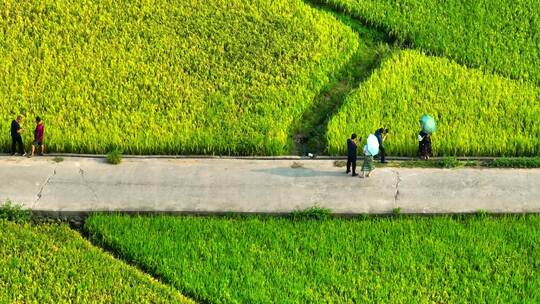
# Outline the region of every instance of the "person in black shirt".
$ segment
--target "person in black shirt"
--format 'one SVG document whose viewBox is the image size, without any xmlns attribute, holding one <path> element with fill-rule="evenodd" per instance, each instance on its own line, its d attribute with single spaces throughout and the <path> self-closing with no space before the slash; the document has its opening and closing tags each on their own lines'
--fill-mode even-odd
<svg viewBox="0 0 540 304">
<path fill-rule="evenodd" d="M 20 115 L 15 118 L 17 119 L 12 121 L 11 126 L 12 147 L 11 148 L 12 155 L 15 155 L 17 146 L 18 146 L 18 151 L 22 156 L 26 156 L 26 154 L 24 150 L 24 146 L 22 138 L 21 133 L 23 130 L 20 125 L 22 121 L 22 116 Z"/>
<path fill-rule="evenodd" d="M 356 172 L 357 150 L 357 145 L 356 140 L 357 136 L 356 134 L 352 134 L 350 139 L 347 139 L 347 148 L 348 154 L 346 174 L 347 173 L 351 172 L 351 166 L 352 168 L 352 175 L 353 177 L 358 175 Z"/>
<path fill-rule="evenodd" d="M 432 155 L 432 151 L 431 136 L 422 130 L 419 134 L 418 136 L 419 144 L 419 154 L 420 158 L 424 160 L 428 160 Z"/>
<path fill-rule="evenodd" d="M 389 129 L 379 128 L 374 134 L 376 137 L 379 143 L 379 148 L 380 162 L 383 163 L 387 163 L 385 158 L 386 158 L 385 150 L 383 144 L 384 141 L 389 131 Z"/>
</svg>

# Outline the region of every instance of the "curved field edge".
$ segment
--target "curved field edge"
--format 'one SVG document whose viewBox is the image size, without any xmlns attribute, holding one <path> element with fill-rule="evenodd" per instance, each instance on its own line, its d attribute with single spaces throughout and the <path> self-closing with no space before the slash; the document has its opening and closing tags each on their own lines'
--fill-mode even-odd
<svg viewBox="0 0 540 304">
<path fill-rule="evenodd" d="M 65 225 L 55 225 L 45 224 L 39 225 L 21 224 L 0 220 L 0 302 L 9 303 L 38 302 L 42 303 L 61 302 L 81 302 L 104 303 L 118 302 L 135 303 L 192 303 L 192 301 L 180 295 L 178 291 L 157 281 L 151 277 L 120 261 L 92 245 L 78 234 Z"/>
<path fill-rule="evenodd" d="M 510 80 L 474 69 L 469 69 L 447 59 L 427 56 L 417 51 L 399 51 L 373 73 L 372 77 L 347 98 L 339 113 L 333 117 L 329 123 L 327 135 L 330 154 L 344 154 L 346 139 L 353 133 L 361 134 L 364 138 L 381 126 L 390 128 L 391 132 L 385 146 L 389 155 L 414 156 L 418 150 L 417 134 L 420 130 L 418 120 L 421 115 L 426 113 L 434 116 L 437 122 L 437 131 L 433 136 L 433 146 L 435 155 L 466 156 L 528 156 L 537 155 L 540 151 L 540 89 L 533 84 L 520 81 Z"/>
<path fill-rule="evenodd" d="M 334 12 L 328 8 L 312 4 L 315 8 L 331 14 L 341 22 L 355 31 L 359 39 L 358 47 L 347 63 L 343 67 L 338 77 L 324 88 L 314 100 L 312 105 L 297 122 L 292 135 L 296 145 L 291 154 L 299 154 L 305 156 L 309 152 L 317 154 L 327 154 L 326 129 L 330 119 L 337 112 L 348 95 L 370 76 L 373 71 L 388 57 L 392 54 L 396 46 L 392 43 L 387 35 L 375 29 L 365 26 L 355 19 L 343 14 Z"/>
<path fill-rule="evenodd" d="M 381 302 L 390 303 L 415 302 L 419 303 L 473 301 L 534 302 L 540 300 L 539 250 L 540 238 L 540 216 L 421 217 L 308 220 L 296 220 L 268 217 L 133 217 L 121 215 L 94 215 L 89 218 L 85 225 L 93 241 L 113 248 L 127 259 L 144 267 L 187 294 L 195 294 L 199 300 L 217 303 L 244 302 L 273 303 L 310 302 Z"/>
<path fill-rule="evenodd" d="M 521 79 L 540 84 L 540 52 L 538 51 L 540 43 L 540 15 L 536 12 L 540 11 L 540 2 L 533 0 L 514 1 L 510 0 L 489 0 L 467 1 L 456 0 L 444 1 L 420 0 L 314 0 L 316 2 L 331 6 L 361 19 L 366 23 L 383 29 L 398 40 L 434 55 L 442 55 L 471 67 L 493 72 L 515 79 Z"/>
<path fill-rule="evenodd" d="M 23 138 L 30 141 L 33 117 L 40 115 L 45 122 L 48 151 L 102 153 L 115 149 L 131 154 L 190 154 L 269 155 L 286 154 L 291 150 L 290 128 L 312 104 L 315 97 L 351 57 L 358 46 L 357 35 L 329 14 L 317 11 L 299 0 L 220 1 L 216 0 L 188 2 L 173 0 L 152 3 L 136 2 L 119 4 L 111 0 L 93 3 L 68 0 L 56 1 L 9 1 L 0 4 L 0 129 L 6 134 L 11 120 L 21 112 L 25 117 Z M 7 137 L 1 137 L 0 148 L 6 152 L 10 144 Z"/>
</svg>

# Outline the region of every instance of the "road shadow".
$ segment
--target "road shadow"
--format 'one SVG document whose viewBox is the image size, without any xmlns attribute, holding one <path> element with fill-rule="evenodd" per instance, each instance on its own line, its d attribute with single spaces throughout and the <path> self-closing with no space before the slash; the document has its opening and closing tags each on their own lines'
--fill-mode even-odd
<svg viewBox="0 0 540 304">
<path fill-rule="evenodd" d="M 324 171 L 316 170 L 309 168 L 287 168 L 280 168 L 258 169 L 252 170 L 252 172 L 265 173 L 265 174 L 281 176 L 286 177 L 292 177 L 296 178 L 301 177 L 348 177 L 341 171 Z"/>
</svg>

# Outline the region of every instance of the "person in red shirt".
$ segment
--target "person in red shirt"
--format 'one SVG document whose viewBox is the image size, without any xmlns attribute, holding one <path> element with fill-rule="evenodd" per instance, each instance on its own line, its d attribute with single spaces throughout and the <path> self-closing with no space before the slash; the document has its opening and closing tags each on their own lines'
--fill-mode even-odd
<svg viewBox="0 0 540 304">
<path fill-rule="evenodd" d="M 43 155 L 44 153 L 45 148 L 44 143 L 44 126 L 43 122 L 39 116 L 37 117 L 36 118 L 36 127 L 34 133 L 34 140 L 32 144 L 32 151 L 30 157 L 34 156 L 35 150 L 36 150 L 36 146 L 40 146 L 41 148 L 39 155 Z"/>
</svg>

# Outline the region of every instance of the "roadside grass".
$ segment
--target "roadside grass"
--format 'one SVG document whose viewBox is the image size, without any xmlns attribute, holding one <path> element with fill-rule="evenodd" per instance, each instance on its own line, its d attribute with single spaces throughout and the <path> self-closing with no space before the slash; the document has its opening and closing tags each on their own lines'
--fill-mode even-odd
<svg viewBox="0 0 540 304">
<path fill-rule="evenodd" d="M 115 149 L 106 154 L 106 159 L 109 164 L 111 164 L 116 165 L 121 163 L 122 159 L 122 151 L 118 150 L 119 149 Z"/>
<path fill-rule="evenodd" d="M 472 168 L 540 168 L 540 157 L 530 157 L 508 158 L 496 158 L 492 160 L 460 160 L 455 157 L 445 157 L 441 159 L 419 160 L 420 159 L 412 160 L 387 161 L 384 165 L 377 161 L 376 163 L 376 167 L 407 168 L 461 168 L 465 167 Z M 334 160 L 334 167 L 342 167 L 346 166 L 346 160 Z"/>
<path fill-rule="evenodd" d="M 18 223 L 24 223 L 29 222 L 32 218 L 32 211 L 28 209 L 23 208 L 22 204 L 16 204 L 9 200 L 0 205 L 0 220 L 7 220 Z"/>
<path fill-rule="evenodd" d="M 290 216 L 292 219 L 299 220 L 318 220 L 329 219 L 333 217 L 333 214 L 332 214 L 330 209 L 318 207 L 312 207 L 302 210 L 298 210 L 291 213 Z"/>
<path fill-rule="evenodd" d="M 376 167 L 382 167 L 405 168 L 442 168 L 440 169 L 449 168 L 477 167 L 482 167 L 482 162 L 476 161 L 464 161 L 446 162 L 443 160 L 411 160 L 409 161 L 392 161 L 385 164 L 376 163 Z"/>
<path fill-rule="evenodd" d="M 484 165 L 488 167 L 505 168 L 540 168 L 540 155 L 539 157 L 523 158 L 502 158 L 496 159 L 492 161 L 487 162 L 486 161 Z"/>
<path fill-rule="evenodd" d="M 322 302 L 425 303 L 477 302 L 490 303 L 538 303 L 540 298 L 540 215 L 517 215 L 497 217 L 484 214 L 448 217 L 416 217 L 412 216 L 374 217 L 365 216 L 351 219 L 335 218 L 323 216 L 321 220 L 275 217 L 195 217 L 103 215 L 97 214 L 87 219 L 85 228 L 94 242 L 113 249 L 116 253 L 162 279 L 197 300 L 216 303 L 318 303 Z"/>
<path fill-rule="evenodd" d="M 472 168 L 530 168 L 540 168 L 540 157 L 529 157 L 507 158 L 496 158 L 492 160 L 459 160 L 455 157 L 446 157 L 442 159 L 420 160 L 390 161 L 386 164 L 375 163 L 377 167 L 409 168 L 461 168 L 465 167 Z M 338 160 L 334 162 L 334 166 L 341 167 L 345 165 L 345 161 Z"/>
<path fill-rule="evenodd" d="M 51 224 L 33 225 L 27 222 L 22 224 L 0 218 L 0 303 L 65 303 L 69 302 L 92 303 L 192 303 L 176 290 L 159 282 L 135 268 L 115 259 L 109 254 L 93 246 L 66 225 Z"/>
</svg>

